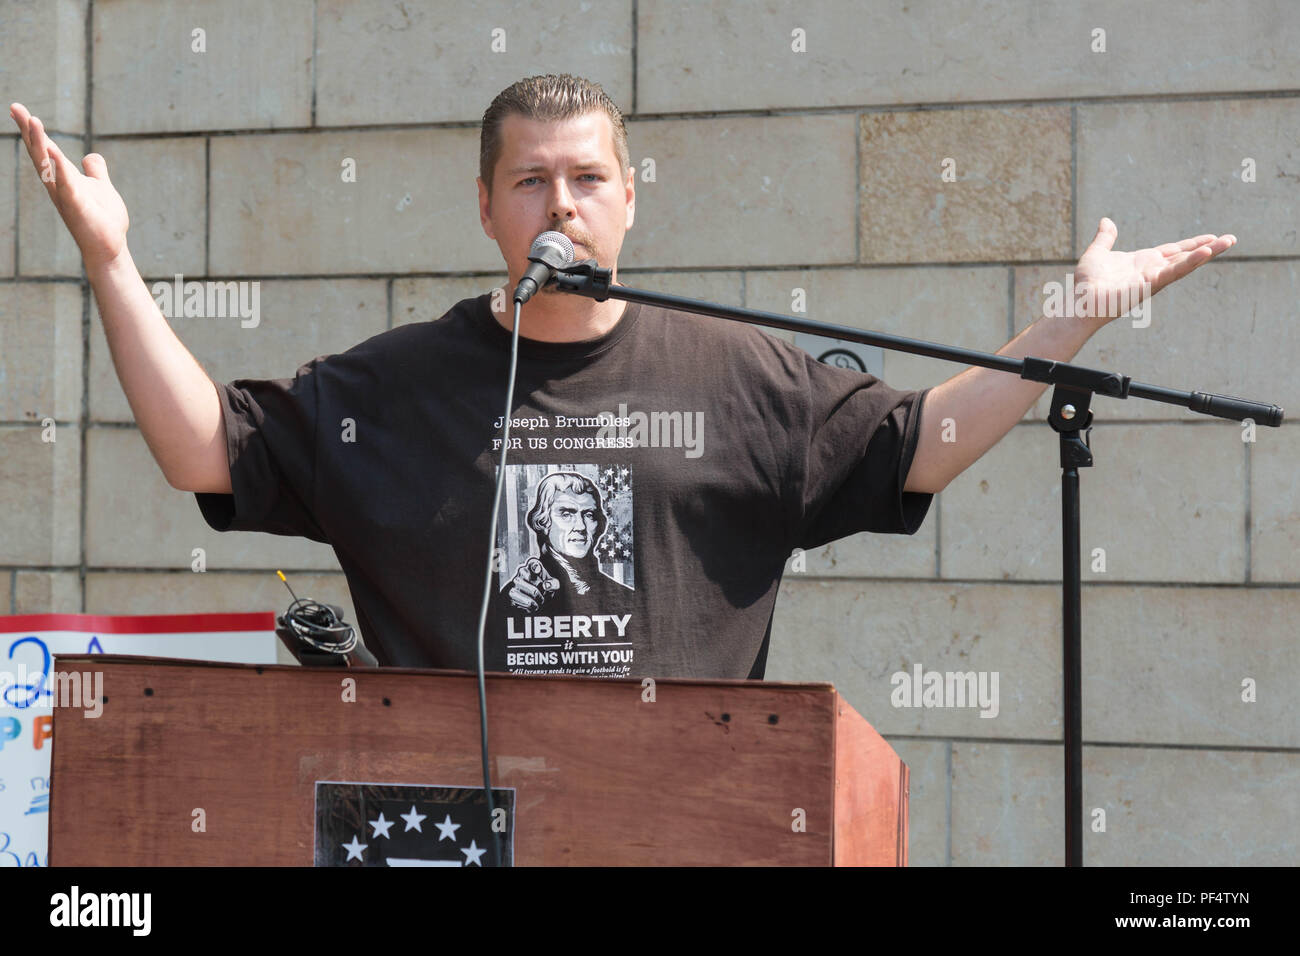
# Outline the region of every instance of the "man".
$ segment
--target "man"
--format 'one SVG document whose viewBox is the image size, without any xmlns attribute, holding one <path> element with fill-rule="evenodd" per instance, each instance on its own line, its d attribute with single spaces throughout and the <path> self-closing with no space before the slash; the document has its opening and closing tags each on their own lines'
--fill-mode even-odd
<svg viewBox="0 0 1300 956">
<path fill-rule="evenodd" d="M 491 602 L 486 647 L 488 669 L 601 676 L 763 677 L 776 590 L 792 547 L 811 548 L 862 530 L 914 534 L 936 493 L 1007 433 L 1046 387 L 989 369 L 969 369 L 930 390 L 898 391 L 870 376 L 823 365 L 792 346 L 752 327 L 676 312 L 543 290 L 522 310 L 516 413 L 528 433 L 509 451 L 507 517 L 518 516 L 528 490 L 520 469 L 605 474 L 635 534 L 627 558 L 634 583 L 591 611 L 555 613 Z M 444 317 L 383 332 L 344 353 L 312 359 L 291 379 L 214 384 L 174 336 L 146 290 L 126 248 L 127 213 L 100 156 L 89 154 L 80 174 L 20 105 L 10 109 L 52 200 L 81 249 L 120 379 L 146 441 L 172 486 L 192 492 L 212 528 L 301 535 L 331 544 L 348 579 L 364 640 L 383 664 L 471 668 L 497 458 L 512 312 L 492 309 L 490 294 L 457 303 Z M 614 270 L 636 204 L 623 115 L 598 86 L 575 77 L 530 77 L 502 92 L 484 114 L 478 186 L 481 226 L 500 246 L 514 289 L 535 236 L 549 227 L 570 236 L 579 254 Z M 1105 218 L 1075 271 L 1076 288 L 1091 287 L 1097 303 L 1113 303 L 1148 284 L 1152 293 L 1233 245 L 1234 237 L 1205 235 L 1133 253 L 1114 252 L 1115 225 Z M 1117 312 L 1096 306 L 1087 317 L 1041 318 L 999 351 L 1066 361 Z M 958 421 L 959 441 L 943 441 L 941 422 Z"/>
</svg>

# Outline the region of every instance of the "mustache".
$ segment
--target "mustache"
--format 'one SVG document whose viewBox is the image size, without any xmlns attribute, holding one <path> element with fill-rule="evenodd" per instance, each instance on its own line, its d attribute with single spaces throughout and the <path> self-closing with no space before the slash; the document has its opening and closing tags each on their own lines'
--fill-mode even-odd
<svg viewBox="0 0 1300 956">
<path fill-rule="evenodd" d="M 594 250 L 596 247 L 594 237 L 590 234 L 582 230 L 571 227 L 564 227 L 560 225 L 553 225 L 550 230 L 565 236 L 575 243 L 581 243 L 589 250 Z"/>
</svg>

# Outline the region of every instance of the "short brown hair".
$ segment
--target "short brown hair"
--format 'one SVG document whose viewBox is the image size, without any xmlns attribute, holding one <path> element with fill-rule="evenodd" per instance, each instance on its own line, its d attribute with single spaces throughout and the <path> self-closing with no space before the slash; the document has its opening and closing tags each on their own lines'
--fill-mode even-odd
<svg viewBox="0 0 1300 956">
<path fill-rule="evenodd" d="M 480 176 L 490 194 L 493 172 L 501 151 L 501 129 L 506 115 L 517 114 L 529 119 L 544 121 L 568 120 L 600 109 L 608 116 L 612 126 L 614 151 L 621 165 L 620 178 L 626 176 L 630 163 L 626 125 L 622 113 L 598 83 L 567 74 L 531 76 L 520 80 L 498 94 L 484 113 L 481 128 L 480 151 Z"/>
</svg>

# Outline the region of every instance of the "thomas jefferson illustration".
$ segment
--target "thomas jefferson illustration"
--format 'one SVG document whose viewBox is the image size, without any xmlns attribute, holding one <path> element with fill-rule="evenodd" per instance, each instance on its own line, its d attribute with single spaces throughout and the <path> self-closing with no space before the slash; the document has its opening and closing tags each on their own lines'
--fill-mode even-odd
<svg viewBox="0 0 1300 956">
<path fill-rule="evenodd" d="M 547 613 L 572 609 L 598 609 L 607 598 L 619 603 L 632 589 L 599 570 L 596 551 L 609 523 L 601 492 L 589 478 L 573 472 L 551 472 L 539 482 L 534 503 L 527 516 L 527 523 L 536 535 L 539 556 L 530 558 L 518 567 L 513 577 L 502 590 L 510 607 L 532 612 L 546 607 Z"/>
</svg>

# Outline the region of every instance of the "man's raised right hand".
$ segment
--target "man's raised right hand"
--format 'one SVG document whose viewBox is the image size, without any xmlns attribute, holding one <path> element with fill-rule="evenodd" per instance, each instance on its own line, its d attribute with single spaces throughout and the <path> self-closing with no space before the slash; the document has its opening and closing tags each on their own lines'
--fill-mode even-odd
<svg viewBox="0 0 1300 956">
<path fill-rule="evenodd" d="M 50 198 L 81 251 L 88 272 L 94 268 L 112 263 L 125 249 L 129 218 L 124 202 L 111 183 L 104 158 L 95 152 L 83 158 L 84 176 L 45 133 L 42 123 L 19 103 L 12 103 L 10 112 Z"/>
<path fill-rule="evenodd" d="M 149 448 L 170 485 L 178 490 L 232 494 L 223 413 L 217 387 L 175 334 L 132 261 L 126 240 L 129 218 L 123 200 L 110 182 L 104 157 L 94 153 L 84 156 L 84 176 L 45 133 L 42 123 L 17 102 L 9 110 L 49 196 L 80 249 L 115 368 L 134 417 Z"/>
</svg>

